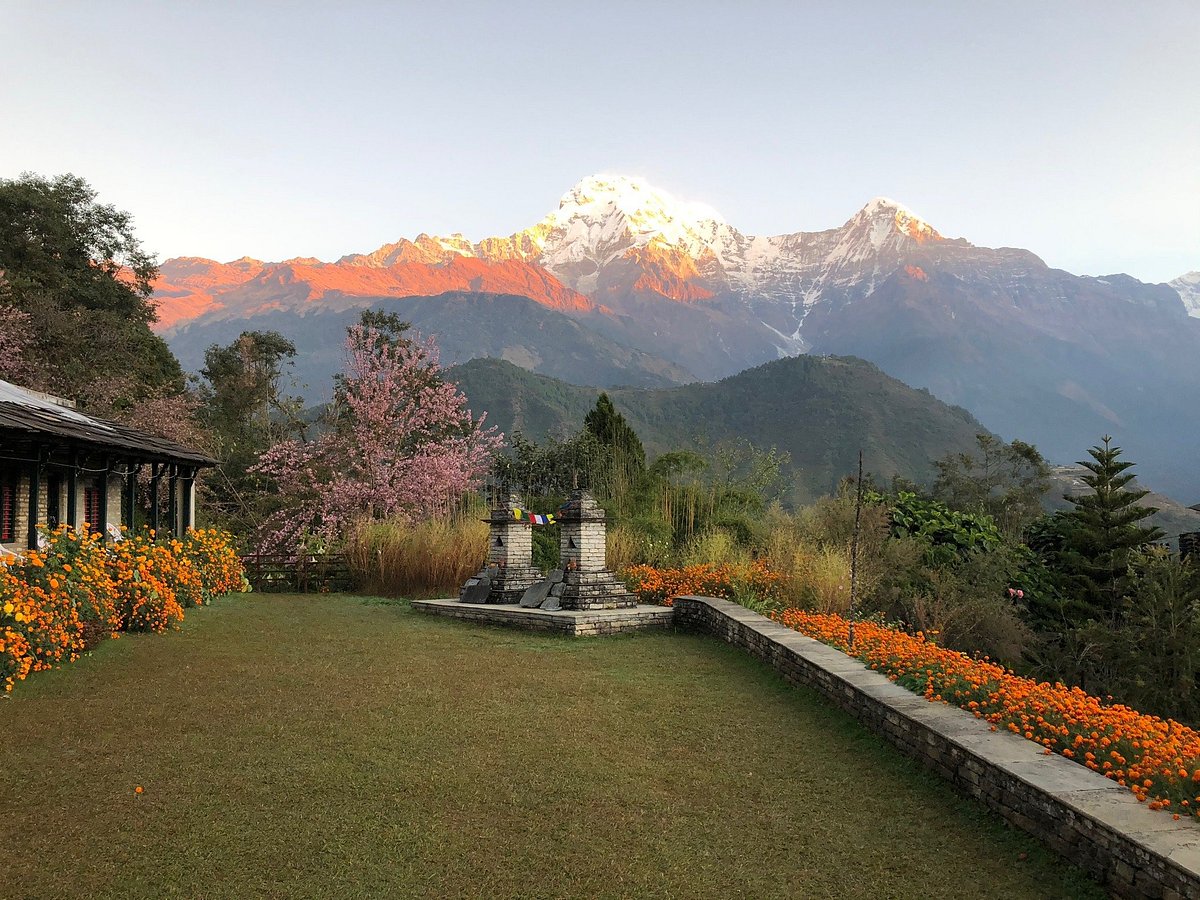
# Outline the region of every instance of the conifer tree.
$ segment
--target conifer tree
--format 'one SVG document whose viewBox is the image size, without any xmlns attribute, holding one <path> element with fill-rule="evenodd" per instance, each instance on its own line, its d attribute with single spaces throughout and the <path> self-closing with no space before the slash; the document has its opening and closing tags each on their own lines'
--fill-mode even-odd
<svg viewBox="0 0 1200 900">
<path fill-rule="evenodd" d="M 636 432 L 614 405 L 607 393 L 601 393 L 594 408 L 584 418 L 584 432 L 593 435 L 600 451 L 604 456 L 600 465 L 587 475 L 586 482 L 595 492 L 608 498 L 615 504 L 617 512 L 623 513 L 629 491 L 639 484 L 645 473 L 645 450 Z"/>
<path fill-rule="evenodd" d="M 1082 479 L 1092 491 L 1088 494 L 1065 497 L 1075 508 L 1066 515 L 1067 532 L 1064 536 L 1061 561 L 1063 568 L 1075 584 L 1083 601 L 1095 619 L 1116 625 L 1120 618 L 1123 599 L 1130 589 L 1129 565 L 1133 552 L 1160 539 L 1164 533 L 1156 527 L 1139 524 L 1158 510 L 1137 504 L 1149 491 L 1128 489 L 1135 476 L 1128 471 L 1135 463 L 1119 459 L 1122 449 L 1111 444 L 1112 437 L 1105 435 L 1103 445 L 1089 449 L 1091 460 L 1078 463 L 1090 472 Z"/>
<path fill-rule="evenodd" d="M 618 412 L 607 393 L 601 393 L 594 408 L 585 415 L 584 424 L 585 428 L 592 433 L 603 446 L 613 448 L 614 455 L 623 461 L 631 464 L 639 470 L 645 468 L 645 453 L 641 440 L 622 414 Z"/>
</svg>

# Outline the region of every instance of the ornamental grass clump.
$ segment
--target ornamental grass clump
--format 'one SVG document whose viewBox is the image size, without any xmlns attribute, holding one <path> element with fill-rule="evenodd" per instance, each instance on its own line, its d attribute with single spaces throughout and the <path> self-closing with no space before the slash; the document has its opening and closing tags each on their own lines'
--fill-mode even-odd
<svg viewBox="0 0 1200 900">
<path fill-rule="evenodd" d="M 847 619 L 789 608 L 774 616 L 780 623 L 852 655 L 895 682 L 931 700 L 956 705 L 991 723 L 992 730 L 1004 729 L 1042 746 L 1046 754 L 1059 753 L 1124 786 L 1152 809 L 1168 810 L 1179 816 L 1200 816 L 1200 733 L 1176 721 L 1145 714 L 1124 705 L 1111 704 L 1078 688 L 1021 677 L 986 658 L 978 659 L 940 646 L 925 633 L 910 634 L 872 622 L 855 622 L 855 646 L 849 650 Z"/>
<path fill-rule="evenodd" d="M 347 546 L 347 559 L 355 578 L 368 592 L 391 596 L 406 597 L 456 594 L 465 580 L 476 573 L 487 555 L 488 527 L 483 521 L 465 518 L 435 519 L 408 524 L 397 522 L 363 524 L 350 536 Z"/>
</svg>

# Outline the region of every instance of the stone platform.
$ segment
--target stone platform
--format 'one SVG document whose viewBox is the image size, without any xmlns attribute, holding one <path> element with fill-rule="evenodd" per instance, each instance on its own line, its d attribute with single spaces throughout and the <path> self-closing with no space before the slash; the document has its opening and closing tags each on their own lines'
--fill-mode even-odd
<svg viewBox="0 0 1200 900">
<path fill-rule="evenodd" d="M 463 603 L 456 599 L 411 600 L 413 610 L 485 624 L 508 626 L 528 630 L 554 632 L 575 636 L 592 636 L 671 628 L 674 622 L 674 610 L 669 607 L 645 605 L 616 609 L 569 610 L 548 611 L 535 608 L 522 608 L 514 604 L 479 604 Z"/>
</svg>

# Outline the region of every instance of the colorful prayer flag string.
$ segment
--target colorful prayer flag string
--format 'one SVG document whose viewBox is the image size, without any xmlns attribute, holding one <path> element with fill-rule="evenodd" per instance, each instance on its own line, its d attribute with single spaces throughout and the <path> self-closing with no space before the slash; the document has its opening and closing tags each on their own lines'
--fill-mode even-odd
<svg viewBox="0 0 1200 900">
<path fill-rule="evenodd" d="M 515 507 L 512 511 L 514 520 L 521 521 L 526 520 L 535 525 L 551 525 L 555 524 L 555 518 L 554 514 L 536 514 Z"/>
</svg>

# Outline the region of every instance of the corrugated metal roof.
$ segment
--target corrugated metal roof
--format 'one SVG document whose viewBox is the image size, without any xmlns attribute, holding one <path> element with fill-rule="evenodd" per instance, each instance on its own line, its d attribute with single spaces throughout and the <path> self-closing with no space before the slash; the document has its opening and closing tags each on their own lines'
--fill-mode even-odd
<svg viewBox="0 0 1200 900">
<path fill-rule="evenodd" d="M 215 461 L 204 454 L 171 441 L 113 422 L 96 418 L 55 402 L 52 398 L 0 380 L 0 432 L 16 432 L 28 437 L 44 436 L 57 438 L 65 442 L 121 450 L 147 460 L 164 460 L 184 462 L 204 466 L 214 465 Z"/>
</svg>

